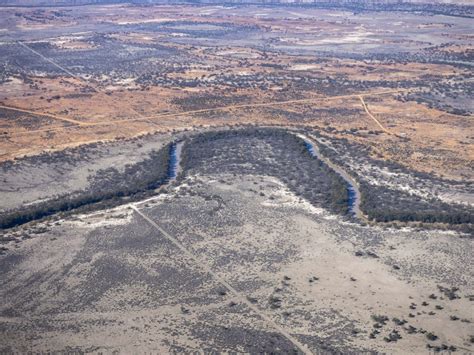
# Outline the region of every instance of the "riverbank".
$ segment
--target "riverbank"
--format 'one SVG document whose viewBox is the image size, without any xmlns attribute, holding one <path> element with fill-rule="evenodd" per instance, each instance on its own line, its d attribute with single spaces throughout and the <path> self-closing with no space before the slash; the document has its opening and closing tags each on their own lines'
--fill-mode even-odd
<svg viewBox="0 0 474 355">
<path fill-rule="evenodd" d="M 347 189 L 349 197 L 348 204 L 350 213 L 355 217 L 363 221 L 367 221 L 367 217 L 363 213 L 360 208 L 361 202 L 361 193 L 359 187 L 357 183 L 346 171 L 323 156 L 318 147 L 316 142 L 316 138 L 310 138 L 301 134 L 296 135 L 302 139 L 303 139 L 310 154 L 324 162 L 326 164 L 340 176 L 342 177 L 347 184 Z"/>
</svg>

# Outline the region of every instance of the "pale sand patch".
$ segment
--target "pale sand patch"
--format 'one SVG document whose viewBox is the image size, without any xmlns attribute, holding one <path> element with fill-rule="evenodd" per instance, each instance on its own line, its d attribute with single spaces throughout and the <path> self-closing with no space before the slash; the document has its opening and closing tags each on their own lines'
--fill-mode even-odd
<svg viewBox="0 0 474 355">
<path fill-rule="evenodd" d="M 295 64 L 290 67 L 290 70 L 297 71 L 303 71 L 317 69 L 322 69 L 322 67 L 321 65 L 313 64 Z"/>
<path fill-rule="evenodd" d="M 115 208 L 108 210 L 84 214 L 80 214 L 75 216 L 71 219 L 66 219 L 61 221 L 62 223 L 72 225 L 72 226 L 90 229 L 94 229 L 107 226 L 116 226 L 129 224 L 133 216 L 133 211 L 128 208 L 128 205 L 122 205 Z"/>
<path fill-rule="evenodd" d="M 145 19 L 139 20 L 141 19 L 136 20 L 120 21 L 116 21 L 114 22 L 120 25 L 128 25 L 132 24 L 149 23 L 159 23 L 166 22 L 175 21 L 175 19 L 169 18 L 156 18 L 152 19 Z"/>
</svg>

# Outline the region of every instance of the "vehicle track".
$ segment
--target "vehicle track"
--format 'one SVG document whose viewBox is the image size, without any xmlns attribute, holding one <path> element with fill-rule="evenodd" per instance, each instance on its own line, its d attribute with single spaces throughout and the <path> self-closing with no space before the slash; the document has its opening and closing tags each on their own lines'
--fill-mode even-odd
<svg viewBox="0 0 474 355">
<path fill-rule="evenodd" d="M 10 106 L 0 105 L 0 108 L 19 112 L 31 114 L 31 115 L 42 116 L 74 124 L 83 126 L 88 124 L 74 119 L 58 116 L 53 114 L 36 112 L 30 110 L 13 107 Z M 63 129 L 65 127 L 58 127 L 59 130 L 59 128 Z M 28 132 L 32 132 L 34 131 L 30 131 Z"/>
<path fill-rule="evenodd" d="M 306 346 L 301 343 L 287 331 L 275 322 L 266 314 L 256 306 L 250 302 L 247 298 L 238 291 L 228 282 L 213 271 L 209 265 L 198 257 L 195 253 L 187 248 L 180 242 L 166 231 L 154 221 L 142 212 L 135 206 L 131 205 L 132 209 L 162 235 L 182 251 L 181 252 L 192 260 L 196 266 L 210 275 L 229 291 L 235 297 L 258 315 L 270 326 L 291 342 L 292 344 L 304 354 L 311 355 L 312 353 Z"/>
<path fill-rule="evenodd" d="M 360 95 L 372 96 L 385 95 L 399 92 L 408 91 L 408 89 L 398 89 L 396 90 L 390 90 L 378 92 L 372 92 L 352 94 L 327 97 L 320 97 L 294 100 L 280 101 L 275 101 L 264 103 L 233 105 L 210 108 L 204 109 L 184 111 L 182 112 L 160 114 L 149 116 L 144 116 L 133 109 L 132 110 L 140 117 L 128 119 L 112 120 L 93 122 L 81 122 L 81 126 L 99 126 L 108 125 L 123 124 L 132 122 L 143 121 L 155 124 L 153 120 L 161 118 L 168 118 L 192 115 L 194 114 L 228 110 L 235 109 L 254 108 L 259 107 L 269 107 L 288 104 L 308 103 L 322 101 L 328 101 L 346 98 L 357 98 L 362 96 Z M 31 134 L 44 131 L 45 130 L 34 130 L 26 132 L 19 132 L 13 135 Z M 48 129 L 48 131 L 60 130 L 63 127 L 59 127 L 54 129 Z M 29 112 L 37 114 L 32 111 Z"/>
<path fill-rule="evenodd" d="M 25 42 L 18 41 L 17 43 L 25 48 L 30 51 L 39 56 L 46 61 L 50 63 L 64 72 L 73 77 L 77 79 L 83 80 L 82 78 L 69 71 L 69 70 L 60 65 L 49 58 L 43 55 L 37 51 L 33 49 L 24 43 Z"/>
<path fill-rule="evenodd" d="M 382 125 L 378 119 L 370 112 L 364 100 L 363 95 L 358 95 L 359 98 L 365 111 L 370 118 L 375 121 L 380 128 L 386 133 L 390 135 L 393 135 L 393 133 L 392 133 Z"/>
</svg>

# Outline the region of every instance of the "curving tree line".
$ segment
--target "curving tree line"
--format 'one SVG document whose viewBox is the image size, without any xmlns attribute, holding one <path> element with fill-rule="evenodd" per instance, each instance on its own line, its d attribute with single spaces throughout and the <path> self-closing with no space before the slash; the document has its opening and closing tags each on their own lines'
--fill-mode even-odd
<svg viewBox="0 0 474 355">
<path fill-rule="evenodd" d="M 285 130 L 276 128 L 250 128 L 245 129 L 211 132 L 204 133 L 190 139 L 183 148 L 182 157 L 182 166 L 184 171 L 189 174 L 199 173 L 206 174 L 226 173 L 239 175 L 244 174 L 265 175 L 275 177 L 282 181 L 298 196 L 303 197 L 315 205 L 324 207 L 336 213 L 347 214 L 349 197 L 347 184 L 340 176 L 324 163 L 310 154 L 304 141 L 300 138 Z"/>
<path fill-rule="evenodd" d="M 173 142 L 158 150 L 151 153 L 148 158 L 136 164 L 126 166 L 124 170 L 120 171 L 114 168 L 99 170 L 87 189 L 68 194 L 60 195 L 48 200 L 16 209 L 7 211 L 0 216 L 0 228 L 4 229 L 13 227 L 59 213 L 75 210 L 88 211 L 115 206 L 123 202 L 124 197 L 142 198 L 168 181 L 170 151 L 173 147 Z"/>
</svg>

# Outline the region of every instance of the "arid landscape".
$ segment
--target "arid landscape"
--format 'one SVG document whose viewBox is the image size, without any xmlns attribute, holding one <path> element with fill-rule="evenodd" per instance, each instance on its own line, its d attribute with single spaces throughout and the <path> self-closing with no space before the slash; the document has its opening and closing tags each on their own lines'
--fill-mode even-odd
<svg viewBox="0 0 474 355">
<path fill-rule="evenodd" d="M 386 2 L 316 2 L 308 4 L 161 4 L 125 3 L 96 4 L 61 2 L 33 6 L 28 1 L 0 1 L 0 300 L 0 353 L 342 353 L 381 353 L 474 352 L 474 228 L 474 70 L 474 7 L 468 3 Z"/>
</svg>

